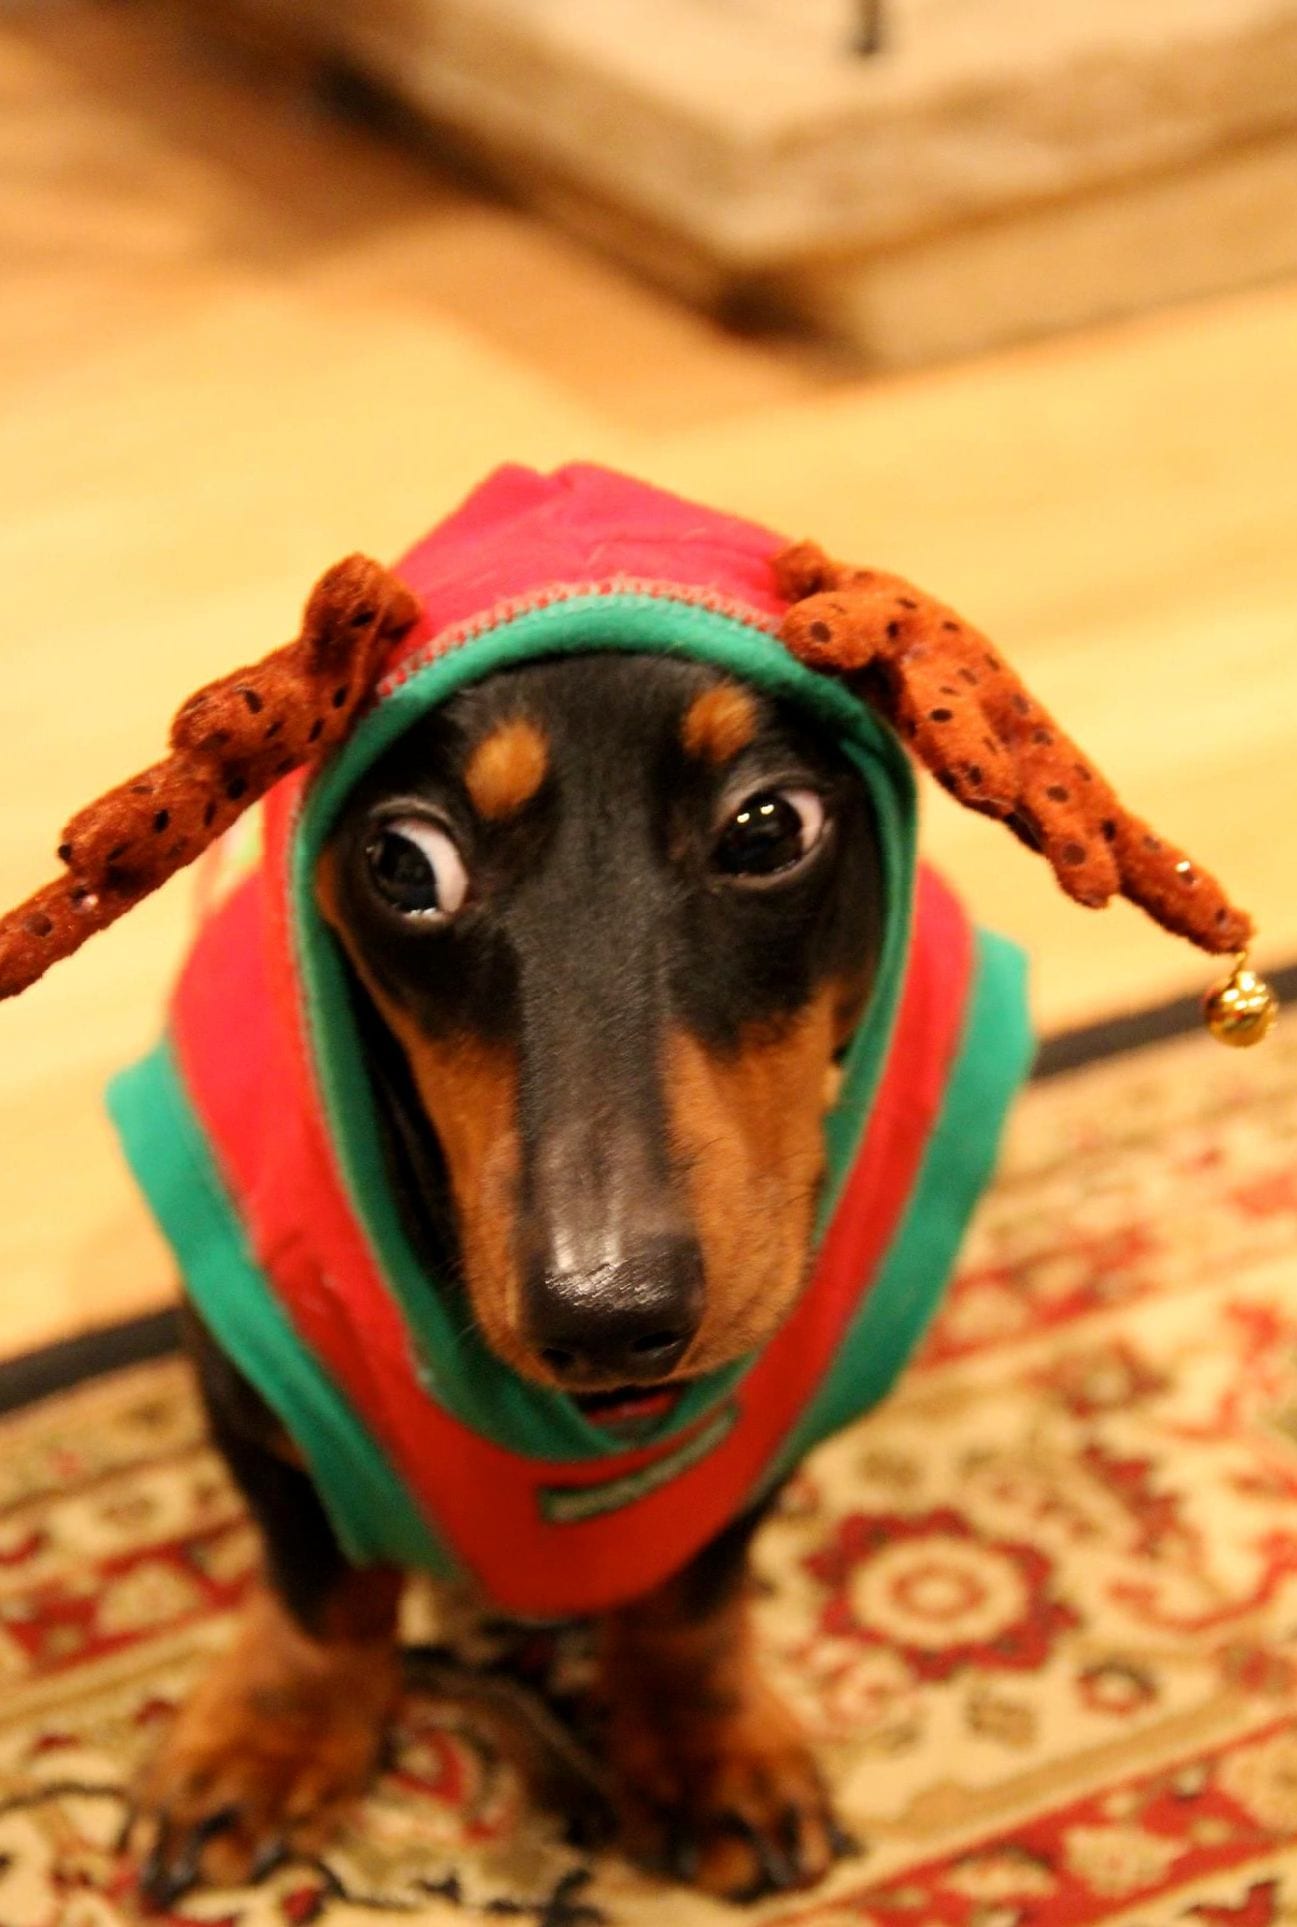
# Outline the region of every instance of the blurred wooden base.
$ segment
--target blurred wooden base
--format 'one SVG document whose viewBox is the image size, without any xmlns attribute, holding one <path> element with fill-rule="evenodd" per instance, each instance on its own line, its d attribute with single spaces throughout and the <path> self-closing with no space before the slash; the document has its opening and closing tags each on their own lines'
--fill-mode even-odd
<svg viewBox="0 0 1297 1927">
<path fill-rule="evenodd" d="M 839 333 L 877 365 L 896 368 L 951 359 L 961 354 L 1113 320 L 1197 297 L 1248 287 L 1297 271 L 1297 133 L 1288 133 L 1222 152 L 1163 175 L 1137 178 L 1096 193 L 975 223 L 857 260 L 808 267 L 776 285 L 786 307 Z"/>
<path fill-rule="evenodd" d="M 1220 873 L 1259 918 L 1268 957 L 1297 956 L 1297 286 L 1192 308 L 943 370 L 872 383 L 812 342 L 736 336 L 651 291 L 527 215 L 469 191 L 400 148 L 304 110 L 296 93 L 200 58 L 153 7 L 68 3 L 0 17 L 0 576 L 4 583 L 5 754 L 0 774 L 0 904 L 14 902 L 49 873 L 58 827 L 73 807 L 157 754 L 169 711 L 187 690 L 292 634 L 304 592 L 323 566 L 354 547 L 394 556 L 498 461 L 602 460 L 929 584 L 992 633 L 1134 803 Z M 184 877 L 0 1013 L 0 1352 L 151 1306 L 169 1290 L 169 1263 L 127 1178 L 101 1113 L 104 1079 L 153 1039 L 190 918 Z M 1212 966 L 1120 905 L 1099 917 L 1077 911 L 1006 834 L 929 789 L 925 841 L 983 918 L 1027 944 L 1040 1024 L 1054 1029 L 1205 986 Z"/>
<path fill-rule="evenodd" d="M 706 0 L 631 0 L 611 11 L 598 0 L 507 0 L 171 0 L 195 24 L 304 79 L 350 71 L 376 85 L 375 112 L 386 99 L 485 169 L 519 199 L 679 295 L 724 313 L 766 313 L 825 325 L 880 370 L 946 359 L 1297 273 L 1297 5 L 1281 0 L 1158 0 L 1134 17 L 1123 0 L 1099 0 L 1089 9 L 1026 10 L 1009 0 L 888 0 L 885 48 L 876 61 L 849 54 L 850 0 L 777 0 L 737 9 Z"/>
</svg>

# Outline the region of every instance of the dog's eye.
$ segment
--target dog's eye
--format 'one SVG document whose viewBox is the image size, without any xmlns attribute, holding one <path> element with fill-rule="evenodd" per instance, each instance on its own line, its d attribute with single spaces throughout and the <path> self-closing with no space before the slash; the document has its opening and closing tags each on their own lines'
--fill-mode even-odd
<svg viewBox="0 0 1297 1927">
<path fill-rule="evenodd" d="M 739 879 L 768 877 L 794 869 L 819 841 L 825 825 L 825 810 L 821 798 L 809 789 L 793 788 L 757 792 L 745 800 L 724 826 L 714 848 L 713 863 L 722 874 Z"/>
<path fill-rule="evenodd" d="M 404 915 L 422 920 L 439 920 L 453 915 L 464 903 L 468 886 L 467 872 L 451 836 L 433 822 L 413 815 L 386 821 L 376 829 L 365 848 L 372 883 L 383 900 Z"/>
</svg>

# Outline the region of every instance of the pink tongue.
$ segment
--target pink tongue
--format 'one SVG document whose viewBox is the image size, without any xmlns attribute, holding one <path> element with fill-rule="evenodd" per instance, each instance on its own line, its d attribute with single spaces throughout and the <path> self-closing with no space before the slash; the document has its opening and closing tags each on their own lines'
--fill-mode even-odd
<svg viewBox="0 0 1297 1927">
<path fill-rule="evenodd" d="M 677 1389 L 668 1387 L 645 1395 L 628 1392 L 624 1398 L 606 1404 L 602 1403 L 588 1415 L 594 1423 L 613 1426 L 631 1422 L 640 1423 L 661 1418 L 673 1408 L 680 1395 Z"/>
</svg>

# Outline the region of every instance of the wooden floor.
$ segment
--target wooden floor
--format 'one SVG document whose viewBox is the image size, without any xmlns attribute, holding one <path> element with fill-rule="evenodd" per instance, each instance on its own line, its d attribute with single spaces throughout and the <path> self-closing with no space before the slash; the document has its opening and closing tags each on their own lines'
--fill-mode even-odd
<svg viewBox="0 0 1297 1927">
<path fill-rule="evenodd" d="M 676 307 L 543 227 L 367 134 L 343 129 L 176 39 L 147 5 L 50 4 L 5 10 L 0 36 L 0 548 L 5 594 L 0 903 L 44 880 L 57 828 L 71 808 L 156 753 L 171 706 L 195 684 L 290 635 L 304 590 L 325 563 L 354 546 L 392 556 L 498 460 L 600 459 L 914 576 L 993 633 L 1134 802 L 1220 872 L 1260 918 L 1271 959 L 1297 955 L 1297 287 L 1273 290 L 935 373 L 877 385 L 821 349 L 739 339 Z M 103 1077 L 149 1040 L 187 922 L 183 878 L 0 1015 L 0 1353 L 156 1304 L 168 1292 L 167 1264 L 123 1173 L 100 1113 Z M 1073 909 L 1006 835 L 933 796 L 927 838 L 984 916 L 1026 940 L 1035 957 L 1037 1011 L 1051 1029 L 1203 984 L 1203 960 L 1118 907 L 1099 918 Z"/>
</svg>

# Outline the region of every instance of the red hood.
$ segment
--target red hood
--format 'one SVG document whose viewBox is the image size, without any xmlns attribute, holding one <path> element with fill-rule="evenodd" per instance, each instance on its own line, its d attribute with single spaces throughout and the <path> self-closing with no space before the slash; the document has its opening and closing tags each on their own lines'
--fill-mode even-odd
<svg viewBox="0 0 1297 1927">
<path fill-rule="evenodd" d="M 576 463 L 546 475 L 515 464 L 498 468 L 458 509 L 402 557 L 395 572 L 424 602 L 424 618 L 402 643 L 391 667 L 437 637 L 506 602 L 560 585 L 675 584 L 701 598 L 742 604 L 759 616 L 778 619 L 787 605 L 776 592 L 770 562 L 786 540 L 761 526 L 711 510 L 597 465 Z"/>
</svg>

